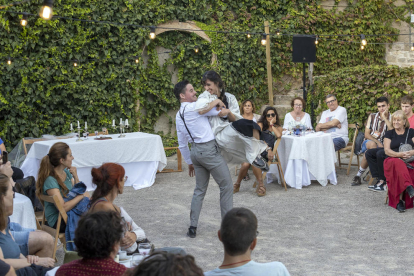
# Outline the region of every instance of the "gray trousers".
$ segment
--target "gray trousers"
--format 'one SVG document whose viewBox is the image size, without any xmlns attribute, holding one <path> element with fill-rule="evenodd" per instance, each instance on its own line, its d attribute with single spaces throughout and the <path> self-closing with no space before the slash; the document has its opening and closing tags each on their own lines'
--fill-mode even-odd
<svg viewBox="0 0 414 276">
<path fill-rule="evenodd" d="M 233 188 L 232 181 L 229 169 L 220 152 L 219 146 L 215 140 L 204 143 L 192 144 L 191 149 L 191 154 L 190 156 L 194 166 L 195 171 L 196 183 L 192 200 L 191 206 L 190 221 L 191 219 L 190 226 L 197 227 L 198 222 L 204 198 L 207 190 L 210 177 L 210 172 L 220 189 L 220 198 L 221 218 L 223 218 L 226 213 L 233 208 Z"/>
</svg>

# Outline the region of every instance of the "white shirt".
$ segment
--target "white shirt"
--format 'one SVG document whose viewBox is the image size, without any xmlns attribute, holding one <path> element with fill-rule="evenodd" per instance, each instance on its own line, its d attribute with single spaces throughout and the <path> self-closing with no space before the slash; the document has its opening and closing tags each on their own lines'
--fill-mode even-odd
<svg viewBox="0 0 414 276">
<path fill-rule="evenodd" d="M 255 275 L 260 276 L 264 275 L 269 276 L 290 276 L 289 272 L 283 264 L 279 262 L 262 263 L 258 263 L 254 261 L 251 261 L 239 267 L 223 269 L 217 268 L 213 270 L 204 273 L 205 276 L 248 276 Z"/>
<path fill-rule="evenodd" d="M 187 102 L 182 102 L 179 110 L 176 115 L 176 126 L 179 148 L 184 159 L 187 164 L 191 166 L 192 162 L 190 156 L 190 152 L 188 146 L 188 142 L 193 143 L 192 137 L 195 143 L 205 143 L 211 141 L 215 139 L 215 137 L 209 123 L 208 116 L 217 116 L 220 111 L 217 111 L 216 108 L 213 108 L 208 112 L 202 115 L 200 115 L 198 111 L 195 111 L 196 106 L 196 102 L 191 103 Z M 190 136 L 185 126 L 183 121 L 180 116 L 180 112 L 184 116 L 185 122 L 189 131 L 190 131 L 192 138 Z"/>
<path fill-rule="evenodd" d="M 290 112 L 286 114 L 284 120 L 283 129 L 289 129 L 287 130 L 293 129 L 298 123 L 292 116 Z M 305 125 L 306 126 L 310 129 L 312 129 L 311 121 L 310 117 L 308 113 L 305 113 L 305 116 L 299 122 L 301 125 Z"/>
<path fill-rule="evenodd" d="M 347 145 L 349 140 L 348 135 L 348 127 L 347 112 L 345 108 L 340 106 L 339 106 L 333 111 L 327 110 L 322 113 L 321 118 L 319 123 L 324 123 L 332 121 L 333 119 L 337 119 L 340 123 L 341 124 L 341 128 L 334 127 L 324 131 L 324 132 L 329 133 L 331 134 L 332 138 L 342 138 L 345 142 Z"/>
</svg>

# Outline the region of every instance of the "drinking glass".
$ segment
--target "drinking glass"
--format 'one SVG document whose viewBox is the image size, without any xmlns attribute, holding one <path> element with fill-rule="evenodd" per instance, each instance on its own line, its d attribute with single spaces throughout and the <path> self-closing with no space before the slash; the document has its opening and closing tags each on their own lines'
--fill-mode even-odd
<svg viewBox="0 0 414 276">
<path fill-rule="evenodd" d="M 139 253 L 134 253 L 132 256 L 132 266 L 138 266 L 140 262 L 144 259 L 144 255 L 143 255 Z"/>
<path fill-rule="evenodd" d="M 138 246 L 139 252 L 144 256 L 146 256 L 150 254 L 151 246 L 151 244 L 149 243 L 140 243 Z"/>
<path fill-rule="evenodd" d="M 98 136 L 98 130 L 95 130 L 95 136 Z"/>
<path fill-rule="evenodd" d="M 83 138 L 86 139 L 87 137 L 87 133 L 85 131 L 83 134 Z"/>
</svg>

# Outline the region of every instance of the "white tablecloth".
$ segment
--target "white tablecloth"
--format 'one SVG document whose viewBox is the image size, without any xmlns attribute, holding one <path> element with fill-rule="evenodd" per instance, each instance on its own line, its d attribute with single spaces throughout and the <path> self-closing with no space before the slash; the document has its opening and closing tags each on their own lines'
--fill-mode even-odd
<svg viewBox="0 0 414 276">
<path fill-rule="evenodd" d="M 12 222 L 19 223 L 22 227 L 26 228 L 37 229 L 35 215 L 32 203 L 30 199 L 24 195 L 17 193 L 15 193 L 15 197 L 13 200 L 13 213 L 10 217 L 10 221 Z"/>
<path fill-rule="evenodd" d="M 323 186 L 327 186 L 327 179 L 332 184 L 336 185 L 337 183 L 335 168 L 335 163 L 337 160 L 331 135 L 321 132 L 311 134 L 307 134 L 304 136 L 298 137 L 291 135 L 283 135 L 279 146 L 278 151 L 284 173 L 284 177 L 286 182 L 290 187 L 298 189 L 311 184 L 311 180 L 316 180 Z M 277 165 L 271 165 L 269 173 L 276 175 L 278 178 Z M 267 179 L 271 181 L 271 176 Z"/>
<path fill-rule="evenodd" d="M 36 179 L 39 168 L 41 159 L 46 155 L 53 144 L 57 142 L 64 142 L 68 144 L 72 151 L 74 158 L 72 165 L 77 168 L 79 179 L 85 183 L 90 191 L 94 189 L 92 182 L 91 171 L 92 167 L 97 167 L 106 162 L 113 162 L 121 164 L 125 169 L 128 179 L 125 184 L 127 186 L 132 186 L 136 189 L 148 187 L 154 183 L 157 170 L 161 170 L 166 166 L 167 161 L 162 141 L 160 136 L 151 134 L 136 132 L 138 133 L 127 133 L 125 138 L 118 138 L 119 134 L 107 135 L 113 138 L 109 140 L 94 140 L 93 136 L 81 142 L 76 142 L 76 138 L 57 140 L 40 141 L 34 143 L 21 167 L 25 175 L 33 175 Z"/>
</svg>

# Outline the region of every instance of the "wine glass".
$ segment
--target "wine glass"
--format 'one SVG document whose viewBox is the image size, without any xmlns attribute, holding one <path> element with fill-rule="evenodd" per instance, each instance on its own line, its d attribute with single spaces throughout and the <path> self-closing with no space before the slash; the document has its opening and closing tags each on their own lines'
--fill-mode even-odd
<svg viewBox="0 0 414 276">
<path fill-rule="evenodd" d="M 150 254 L 151 248 L 151 244 L 149 243 L 141 243 L 138 245 L 139 253 L 140 253 L 144 256 L 146 256 Z"/>
<path fill-rule="evenodd" d="M 138 266 L 140 262 L 144 259 L 145 256 L 139 253 L 134 253 L 132 256 L 132 266 Z"/>
<path fill-rule="evenodd" d="M 96 137 L 97 137 L 99 132 L 97 131 L 99 130 L 95 130 L 95 132 L 94 132 Z"/>
<path fill-rule="evenodd" d="M 83 138 L 86 139 L 87 137 L 87 133 L 85 131 L 83 134 Z"/>
</svg>

